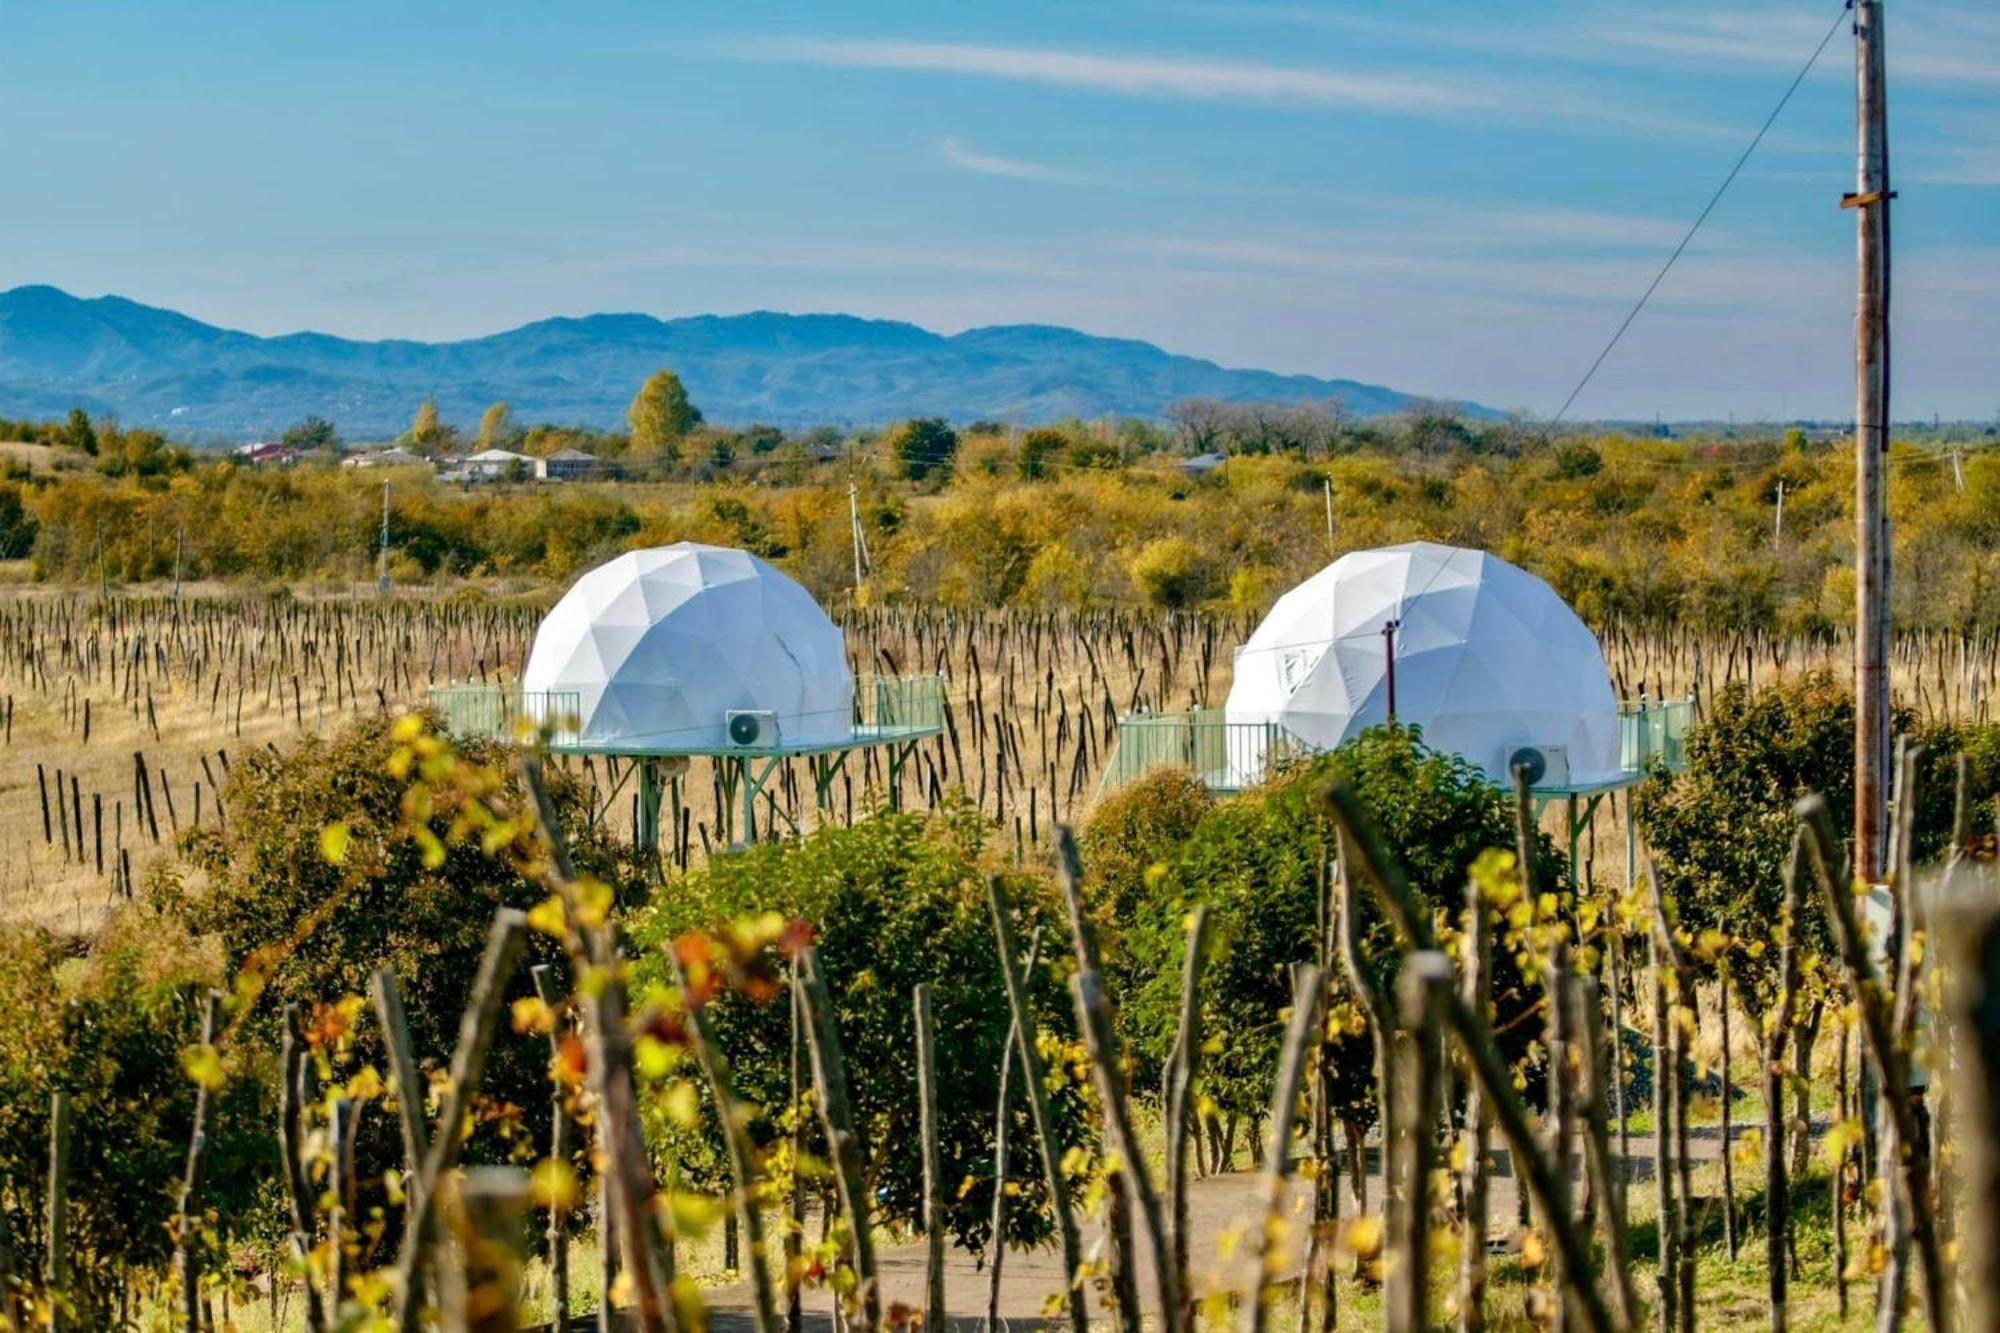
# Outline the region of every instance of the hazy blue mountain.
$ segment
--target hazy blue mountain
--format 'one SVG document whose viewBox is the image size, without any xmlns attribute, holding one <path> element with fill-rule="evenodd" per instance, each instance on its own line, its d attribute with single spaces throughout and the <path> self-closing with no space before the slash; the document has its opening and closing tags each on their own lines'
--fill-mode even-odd
<svg viewBox="0 0 2000 1333">
<path fill-rule="evenodd" d="M 51 416 L 76 405 L 182 435 L 248 437 L 272 434 L 309 413 L 331 418 L 350 439 L 390 435 L 406 426 L 418 401 L 434 394 L 446 419 L 470 425 L 493 399 L 507 399 L 520 420 L 617 425 L 640 381 L 660 366 L 675 369 L 710 420 L 727 424 L 870 424 L 919 415 L 1032 423 L 1073 415 L 1157 416 L 1182 397 L 1284 402 L 1337 397 L 1359 416 L 1395 412 L 1407 404 L 1405 395 L 1377 385 L 1227 368 L 1141 343 L 1041 325 L 995 326 L 946 337 L 906 323 L 833 315 L 746 314 L 661 320 L 633 313 L 549 319 L 491 336 L 447 343 L 351 340 L 309 332 L 264 339 L 114 296 L 83 300 L 46 285 L 0 292 L 0 416 Z"/>
</svg>

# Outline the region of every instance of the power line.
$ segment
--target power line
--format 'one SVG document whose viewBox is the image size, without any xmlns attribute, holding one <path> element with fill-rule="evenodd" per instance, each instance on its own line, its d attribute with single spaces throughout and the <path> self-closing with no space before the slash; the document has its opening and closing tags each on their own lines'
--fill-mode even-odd
<svg viewBox="0 0 2000 1333">
<path fill-rule="evenodd" d="M 1768 132 L 1842 24 L 1852 0 L 1846 0 L 1841 11 L 1706 204 L 1675 248 L 1542 432 L 1542 440 L 1546 440 L 1594 376 L 1691 242 Z"/>
</svg>

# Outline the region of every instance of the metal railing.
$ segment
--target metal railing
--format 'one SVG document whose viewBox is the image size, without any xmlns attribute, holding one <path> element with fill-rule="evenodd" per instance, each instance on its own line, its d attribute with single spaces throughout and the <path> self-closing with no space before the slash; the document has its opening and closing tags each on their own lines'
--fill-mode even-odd
<svg viewBox="0 0 2000 1333">
<path fill-rule="evenodd" d="M 1674 773 L 1686 768 L 1685 739 L 1694 722 L 1693 700 L 1653 701 L 1640 699 L 1623 701 L 1620 706 L 1620 768 L 1628 773 L 1645 772 L 1659 763 Z"/>
<path fill-rule="evenodd" d="M 457 737 L 511 740 L 546 735 L 553 744 L 575 743 L 582 698 L 577 691 L 524 691 L 516 684 L 465 683 L 433 687 L 428 694 L 429 706 L 439 714 L 448 732 Z"/>
<path fill-rule="evenodd" d="M 574 745 L 580 742 L 581 693 L 577 691 L 524 691 L 515 683 L 459 683 L 431 688 L 427 702 L 440 715 L 448 732 L 457 737 L 514 740 L 546 736 L 551 745 Z M 855 735 L 858 740 L 931 733 L 944 729 L 945 683 L 941 675 L 865 678 L 854 693 Z"/>
<path fill-rule="evenodd" d="M 1224 793 L 1240 792 L 1270 776 L 1284 761 L 1316 754 L 1320 748 L 1304 741 L 1277 722 L 1230 722 L 1220 708 L 1189 712 L 1127 715 L 1118 720 L 1116 740 L 1099 791 L 1115 791 L 1153 770 L 1170 766 L 1188 770 L 1212 790 Z M 1657 763 L 1676 773 L 1686 767 L 1685 738 L 1695 717 L 1691 699 L 1667 701 L 1630 700 L 1619 705 L 1620 767 L 1625 774 L 1641 775 Z"/>
<path fill-rule="evenodd" d="M 929 674 L 895 677 L 878 676 L 866 678 L 855 693 L 857 726 L 866 730 L 903 732 L 938 731 L 944 727 L 945 683 L 941 675 Z"/>
<path fill-rule="evenodd" d="M 1213 791 L 1238 792 L 1263 780 L 1282 759 L 1311 753 L 1313 749 L 1276 722 L 1230 722 L 1220 708 L 1189 712 L 1129 715 L 1118 719 L 1116 745 L 1108 762 L 1100 790 L 1117 790 L 1156 768 L 1174 767 L 1187 769 Z"/>
</svg>

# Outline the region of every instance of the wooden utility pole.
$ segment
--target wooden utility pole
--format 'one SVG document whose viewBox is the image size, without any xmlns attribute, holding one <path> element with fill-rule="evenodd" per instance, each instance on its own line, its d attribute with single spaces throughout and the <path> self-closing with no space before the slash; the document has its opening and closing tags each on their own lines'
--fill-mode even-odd
<svg viewBox="0 0 2000 1333">
<path fill-rule="evenodd" d="M 1857 617 L 1856 622 L 1856 747 L 1854 837 L 1856 873 L 1871 884 L 1883 877 L 1882 851 L 1886 830 L 1889 706 L 1888 652 L 1890 556 L 1885 510 L 1886 468 L 1890 415 L 1889 293 L 1890 289 L 1889 180 L 1882 0 L 1853 0 L 1857 91 L 1857 190 L 1841 202 L 1857 213 L 1856 426 Z"/>
</svg>

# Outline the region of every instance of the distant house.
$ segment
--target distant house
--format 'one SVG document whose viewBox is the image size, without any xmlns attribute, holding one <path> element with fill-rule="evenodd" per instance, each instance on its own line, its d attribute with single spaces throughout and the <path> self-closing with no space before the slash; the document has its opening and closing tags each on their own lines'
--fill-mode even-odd
<svg viewBox="0 0 2000 1333">
<path fill-rule="evenodd" d="M 1190 478 L 1204 477 L 1226 462 L 1226 456 L 1216 452 L 1207 452 L 1188 458 L 1182 462 L 1182 470 Z"/>
<path fill-rule="evenodd" d="M 259 442 L 240 447 L 235 454 L 241 461 L 254 466 L 292 466 L 298 459 L 301 451 L 280 443 Z"/>
<path fill-rule="evenodd" d="M 471 480 L 499 481 L 530 478 L 539 475 L 538 460 L 530 456 L 496 448 L 479 451 L 459 460 L 456 470 L 457 474 Z"/>
<path fill-rule="evenodd" d="M 565 447 L 536 461 L 535 473 L 538 478 L 554 481 L 566 481 L 586 478 L 600 471 L 602 461 L 594 455 L 572 447 Z"/>
<path fill-rule="evenodd" d="M 342 460 L 341 467 L 358 469 L 377 467 L 434 466 L 431 460 L 398 446 L 353 454 Z"/>
</svg>

